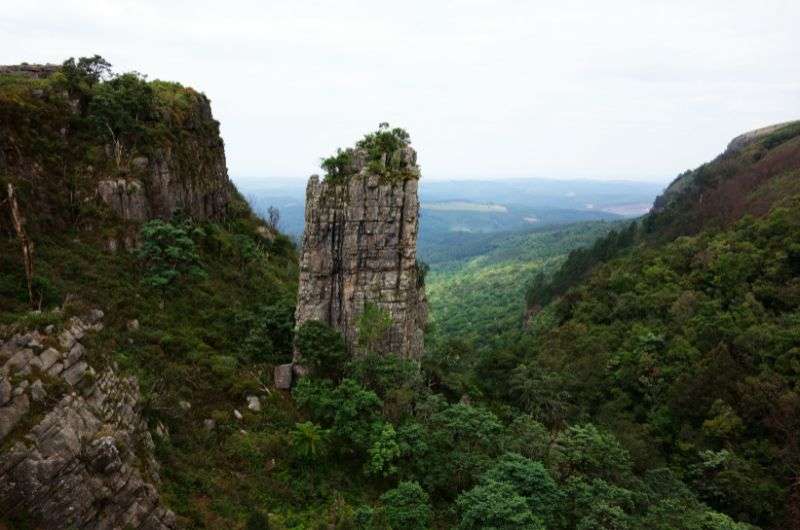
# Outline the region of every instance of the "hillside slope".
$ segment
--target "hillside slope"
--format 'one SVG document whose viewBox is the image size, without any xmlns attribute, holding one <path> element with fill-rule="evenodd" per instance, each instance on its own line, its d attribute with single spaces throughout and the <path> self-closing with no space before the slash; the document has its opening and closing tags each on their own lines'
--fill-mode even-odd
<svg viewBox="0 0 800 530">
<path fill-rule="evenodd" d="M 704 501 L 738 519 L 769 528 L 800 528 L 800 448 L 796 434 L 800 425 L 799 375 L 796 357 L 800 347 L 800 311 L 798 254 L 800 233 L 800 123 L 794 122 L 739 136 L 719 158 L 681 176 L 657 200 L 651 213 L 625 231 L 602 238 L 591 249 L 574 253 L 552 279 L 540 278 L 529 294 L 529 302 L 544 309 L 534 318 L 536 332 L 519 343 L 512 358 L 503 359 L 504 369 L 513 371 L 512 384 L 489 389 L 502 399 L 535 410 L 559 411 L 550 421 L 591 417 L 619 436 L 639 466 L 665 465 L 679 474 Z"/>
<path fill-rule="evenodd" d="M 0 491 L 0 527 L 27 528 L 180 527 L 233 527 L 245 521 L 265 489 L 264 459 L 256 466 L 231 457 L 241 428 L 261 432 L 273 414 L 284 415 L 292 406 L 267 407 L 268 399 L 283 403 L 282 395 L 268 395 L 272 364 L 290 359 L 295 295 L 297 287 L 297 257 L 291 242 L 256 218 L 228 180 L 222 141 L 206 96 L 175 83 L 147 81 L 135 74 L 111 75 L 101 58 L 68 61 L 63 67 L 10 67 L 0 73 L 0 266 L 0 467 L 5 484 Z M 99 307 L 105 315 L 100 326 L 78 320 Z M 273 412 L 261 415 L 246 407 L 257 401 Z M 230 481 L 234 472 L 244 472 L 249 479 Z M 160 518 L 163 505 L 175 512 Z"/>
</svg>

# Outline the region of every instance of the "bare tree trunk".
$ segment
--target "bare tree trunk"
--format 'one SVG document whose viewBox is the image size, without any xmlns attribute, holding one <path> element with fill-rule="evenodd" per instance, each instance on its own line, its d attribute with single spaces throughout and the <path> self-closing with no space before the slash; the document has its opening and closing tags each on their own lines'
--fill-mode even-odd
<svg viewBox="0 0 800 530">
<path fill-rule="evenodd" d="M 14 186 L 9 182 L 7 190 L 13 224 L 22 248 L 29 298 L 31 306 L 35 308 L 32 283 L 33 283 L 33 243 L 29 239 L 25 230 L 25 220 L 20 211 L 17 201 Z"/>
</svg>

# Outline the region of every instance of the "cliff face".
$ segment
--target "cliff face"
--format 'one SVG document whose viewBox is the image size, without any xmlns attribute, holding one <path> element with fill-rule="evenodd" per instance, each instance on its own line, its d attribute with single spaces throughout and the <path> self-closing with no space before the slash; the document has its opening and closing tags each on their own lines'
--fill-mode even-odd
<svg viewBox="0 0 800 530">
<path fill-rule="evenodd" d="M 124 225 L 156 218 L 168 219 L 178 212 L 199 220 L 223 218 L 234 191 L 227 173 L 224 146 L 207 97 L 187 87 L 160 81 L 150 82 L 133 74 L 125 74 L 104 82 L 51 65 L 0 66 L 0 185 L 7 181 L 15 187 L 23 212 L 37 212 L 30 216 L 33 230 L 51 231 L 71 227 L 87 229 L 103 228 L 110 248 L 115 248 L 118 242 L 134 243 L 136 228 Z"/>
<path fill-rule="evenodd" d="M 181 141 L 177 146 L 168 145 L 155 149 L 151 156 L 135 156 L 123 161 L 123 175 L 115 178 L 103 178 L 97 182 L 97 195 L 122 219 L 132 221 L 144 221 L 155 218 L 169 219 L 174 213 L 180 211 L 196 219 L 217 219 L 223 216 L 233 188 L 228 176 L 223 143 L 219 135 L 218 125 L 213 119 L 208 99 L 201 95 L 194 100 L 188 119 L 178 124 Z"/>
<path fill-rule="evenodd" d="M 0 193 L 14 196 L 29 239 L 37 245 L 31 253 L 41 275 L 59 276 L 46 261 L 59 251 L 59 234 L 112 250 L 135 247 L 141 223 L 154 218 L 168 219 L 178 212 L 200 221 L 224 218 L 235 191 L 227 175 L 223 142 L 206 96 L 176 83 L 150 82 L 135 74 L 126 74 L 104 81 L 87 71 L 75 73 L 53 65 L 0 66 Z M 120 375 L 106 353 L 93 353 L 81 343 L 85 336 L 102 328 L 101 311 L 93 311 L 88 317 L 65 319 L 62 325 L 0 339 L 0 526 L 19 515 L 46 528 L 174 528 L 174 515 L 161 504 L 157 489 L 159 479 L 150 432 L 140 413 L 140 397 L 137 379 Z M 22 238 L 3 207 L 0 217 L 0 236 L 5 244 Z M 0 253 L 9 269 L 19 270 L 16 243 L 13 252 Z M 107 287 L 111 267 L 95 275 Z M 118 275 L 130 274 L 130 268 L 119 268 Z"/>
<path fill-rule="evenodd" d="M 102 312 L 94 310 L 87 317 L 70 319 L 59 333 L 55 329 L 17 335 L 0 344 L 0 493 L 0 518 L 24 515 L 48 528 L 134 528 L 165 529 L 174 527 L 174 515 L 162 506 L 155 486 L 158 482 L 158 468 L 152 454 L 153 444 L 146 424 L 139 414 L 139 391 L 135 378 L 120 378 L 111 367 L 96 371 L 89 363 L 90 354 L 81 342 L 85 335 L 101 329 Z"/>
<path fill-rule="evenodd" d="M 358 167 L 357 173 L 342 183 L 323 181 L 312 175 L 307 187 L 305 228 L 300 265 L 300 282 L 296 316 L 297 325 L 309 320 L 322 320 L 341 332 L 349 349 L 358 354 L 358 321 L 368 303 L 388 313 L 391 320 L 388 329 L 372 348 L 382 354 L 392 353 L 405 358 L 419 358 L 423 350 L 423 330 L 427 316 L 426 298 L 416 260 L 416 246 L 419 222 L 419 204 L 416 178 L 387 182 L 366 167 Z M 405 147 L 406 157 L 415 162 L 415 155 L 411 147 Z"/>
</svg>

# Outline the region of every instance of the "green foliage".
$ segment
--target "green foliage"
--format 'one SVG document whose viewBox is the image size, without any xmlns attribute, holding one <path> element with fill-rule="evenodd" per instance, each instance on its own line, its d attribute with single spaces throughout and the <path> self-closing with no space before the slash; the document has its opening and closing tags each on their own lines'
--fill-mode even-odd
<svg viewBox="0 0 800 530">
<path fill-rule="evenodd" d="M 389 527 L 395 529 L 418 530 L 429 529 L 430 511 L 429 496 L 417 482 L 404 481 L 398 484 L 396 488 L 390 490 L 383 494 L 380 499 Z"/>
<path fill-rule="evenodd" d="M 351 176 L 353 171 L 352 167 L 353 163 L 353 150 L 349 149 L 343 150 L 339 147 L 335 155 L 322 160 L 321 167 L 325 172 L 325 179 L 335 183 L 340 183 L 345 182 Z"/>
<path fill-rule="evenodd" d="M 283 299 L 274 304 L 258 306 L 253 312 L 238 315 L 236 326 L 241 329 L 245 338 L 242 344 L 241 351 L 243 356 L 251 360 L 279 364 L 291 359 L 294 335 L 294 303 L 288 299 Z"/>
<path fill-rule="evenodd" d="M 800 307 L 797 276 L 800 271 L 792 255 L 799 242 L 800 217 L 794 199 L 790 208 L 778 207 L 761 220 L 746 219 L 727 230 L 680 238 L 661 247 L 643 247 L 598 267 L 581 288 L 567 293 L 555 307 L 558 320 L 539 331 L 527 356 L 535 359 L 540 373 L 553 378 L 567 392 L 568 418 L 599 416 L 631 450 L 630 457 L 609 434 L 577 424 L 558 437 L 553 458 L 558 474 L 588 474 L 612 483 L 632 474 L 633 468 L 666 461 L 682 472 L 701 500 L 720 510 L 756 524 L 775 527 L 785 518 L 789 487 L 780 471 L 800 456 L 785 434 L 796 427 L 800 402 L 795 391 L 798 326 L 797 312 Z M 525 395 L 513 391 L 512 400 Z"/>
<path fill-rule="evenodd" d="M 596 477 L 617 481 L 624 480 L 631 474 L 631 461 L 628 453 L 613 435 L 601 431 L 591 424 L 573 425 L 559 435 L 556 441 L 553 458 L 555 467 L 561 476 L 580 475 Z"/>
<path fill-rule="evenodd" d="M 105 137 L 117 147 L 142 148 L 149 145 L 154 141 L 152 124 L 157 121 L 155 92 L 150 84 L 141 76 L 135 73 L 127 73 L 115 77 L 99 85 L 94 89 L 88 110 L 90 118 L 98 137 Z"/>
<path fill-rule="evenodd" d="M 369 447 L 374 429 L 374 423 L 378 419 L 382 402 L 375 393 L 365 389 L 352 379 L 344 379 L 336 388 L 328 381 L 315 381 L 309 378 L 302 378 L 292 391 L 295 402 L 308 411 L 312 418 L 331 429 L 332 434 L 339 440 L 337 447 L 344 454 L 365 450 Z"/>
<path fill-rule="evenodd" d="M 459 530 L 504 530 L 513 528 L 523 530 L 544 530 L 544 524 L 531 512 L 525 499 L 516 493 L 513 486 L 505 482 L 486 481 L 458 497 L 456 504 L 462 515 L 458 526 Z"/>
<path fill-rule="evenodd" d="M 400 128 L 390 128 L 389 123 L 381 123 L 376 131 L 367 134 L 356 144 L 356 148 L 338 149 L 335 155 L 322 159 L 321 168 L 326 172 L 325 180 L 338 184 L 344 183 L 360 169 L 356 159 L 365 164 L 371 174 L 379 175 L 384 181 L 393 182 L 419 178 L 419 173 L 414 160 L 408 160 L 405 149 L 410 143 L 410 135 L 404 130 Z"/>
<path fill-rule="evenodd" d="M 81 57 L 76 61 L 74 57 L 67 60 L 62 64 L 60 71 L 64 78 L 67 86 L 72 93 L 89 94 L 93 86 L 100 82 L 103 78 L 111 75 L 111 64 L 98 54 L 91 57 Z"/>
<path fill-rule="evenodd" d="M 304 422 L 296 424 L 291 436 L 293 451 L 298 458 L 307 462 L 316 460 L 323 456 L 327 451 L 327 442 L 328 432 L 312 422 Z"/>
<path fill-rule="evenodd" d="M 191 235 L 203 234 L 197 229 L 191 230 L 188 225 L 180 225 L 155 219 L 147 222 L 141 228 L 141 246 L 137 252 L 137 256 L 145 268 L 144 283 L 148 286 L 164 290 L 179 283 L 180 281 L 191 278 L 195 279 L 204 277 L 205 273 L 200 263 L 200 258 L 197 252 L 195 243 Z"/>
<path fill-rule="evenodd" d="M 374 353 L 384 339 L 392 324 L 392 319 L 388 312 L 380 308 L 376 305 L 368 302 L 364 306 L 361 314 L 358 318 L 356 323 L 357 331 L 357 340 L 358 344 L 365 352 Z"/>
<path fill-rule="evenodd" d="M 794 122 L 770 134 L 765 138 L 762 141 L 763 146 L 767 149 L 772 149 L 800 135 L 800 122 Z"/>
<path fill-rule="evenodd" d="M 429 271 L 425 276 L 425 287 L 429 302 L 432 329 L 426 338 L 426 343 L 436 348 L 442 340 L 457 338 L 463 341 L 474 342 L 477 347 L 491 346 L 492 352 L 500 347 L 499 343 L 508 340 L 501 336 L 520 327 L 520 320 L 526 309 L 525 299 L 526 285 L 539 272 L 548 273 L 558 267 L 571 250 L 590 244 L 616 226 L 610 223 L 596 222 L 544 228 L 526 232 L 481 235 L 487 241 L 468 253 L 463 248 L 469 244 L 455 243 L 447 247 L 447 255 L 438 251 Z"/>
<path fill-rule="evenodd" d="M 630 222 L 627 227 L 620 230 L 613 230 L 604 236 L 597 239 L 591 247 L 572 250 L 565 261 L 549 279 L 542 271 L 535 276 L 526 293 L 526 301 L 529 308 L 536 306 L 542 307 L 583 279 L 598 264 L 613 258 L 632 246 L 636 242 L 637 222 Z"/>
<path fill-rule="evenodd" d="M 435 409 L 426 422 L 428 452 L 417 457 L 420 468 L 427 470 L 427 474 L 422 483 L 443 493 L 453 494 L 473 484 L 484 470 L 488 468 L 494 458 L 499 452 L 504 428 L 495 415 L 484 408 L 459 403 L 452 405 L 435 405 Z"/>
<path fill-rule="evenodd" d="M 267 517 L 260 512 L 255 511 L 248 518 L 245 526 L 245 530 L 269 530 L 270 528 L 269 521 Z"/>
<path fill-rule="evenodd" d="M 490 469 L 481 476 L 481 483 L 506 483 L 512 486 L 515 492 L 526 500 L 532 513 L 547 523 L 552 519 L 561 507 L 563 496 L 558 487 L 542 463 L 534 461 L 517 454 L 509 453 L 500 458 Z"/>
<path fill-rule="evenodd" d="M 296 341 L 297 348 L 302 357 L 302 362 L 318 374 L 325 377 L 338 378 L 342 372 L 348 356 L 344 340 L 340 333 L 321 321 L 310 320 L 303 323 L 297 332 Z"/>
<path fill-rule="evenodd" d="M 401 455 L 401 448 L 397 441 L 397 436 L 394 427 L 389 423 L 385 423 L 368 451 L 368 457 L 367 472 L 372 475 L 385 477 L 393 475 L 398 471 L 395 462 Z"/>
</svg>

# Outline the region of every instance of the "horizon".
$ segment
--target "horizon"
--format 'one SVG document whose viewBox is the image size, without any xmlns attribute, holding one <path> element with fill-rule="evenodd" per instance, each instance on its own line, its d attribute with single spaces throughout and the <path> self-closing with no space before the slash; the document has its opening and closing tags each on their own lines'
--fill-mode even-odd
<svg viewBox="0 0 800 530">
<path fill-rule="evenodd" d="M 233 180 L 247 180 L 246 175 L 280 175 L 301 180 L 318 171 L 320 158 L 351 144 L 385 120 L 409 130 L 427 181 L 528 178 L 640 181 L 664 183 L 718 155 L 730 139 L 747 131 L 800 116 L 800 69 L 794 21 L 800 18 L 800 3 L 772 0 L 755 6 L 745 1 L 643 5 L 629 0 L 600 5 L 588 2 L 520 4 L 511 0 L 452 4 L 408 3 L 401 11 L 390 5 L 344 1 L 332 6 L 308 2 L 266 4 L 246 1 L 215 4 L 103 1 L 64 2 L 11 0 L 1 24 L 0 64 L 61 62 L 72 56 L 104 55 L 117 72 L 140 71 L 152 79 L 174 80 L 206 93 L 221 127 Z"/>
</svg>

